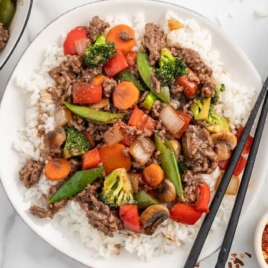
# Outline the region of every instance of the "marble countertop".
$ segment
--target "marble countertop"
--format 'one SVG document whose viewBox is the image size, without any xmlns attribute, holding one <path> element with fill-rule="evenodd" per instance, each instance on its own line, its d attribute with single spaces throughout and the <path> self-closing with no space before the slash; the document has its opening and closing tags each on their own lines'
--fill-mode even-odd
<svg viewBox="0 0 268 268">
<path fill-rule="evenodd" d="M 257 69 L 263 79 L 266 78 L 268 71 L 268 17 L 264 16 L 259 16 L 256 11 L 261 11 L 268 14 L 268 0 L 223 0 L 219 1 L 211 0 L 193 0 L 189 1 L 181 0 L 170 0 L 166 2 L 176 3 L 194 10 L 202 14 L 221 26 L 235 42 L 237 42 L 246 53 Z M 66 268 L 83 268 L 86 267 L 69 258 L 56 250 L 47 244 L 26 226 L 16 213 L 10 204 L 1 186 L 0 187 L 0 209 L 1 213 L 0 228 L 0 268 L 45 268 L 49 267 Z M 18 46 L 9 61 L 0 73 L 0 98 L 2 96 L 5 86 L 12 71 L 20 56 L 31 41 L 43 28 L 55 18 L 68 10 L 85 3 L 90 2 L 89 0 L 34 0 L 32 13 L 26 30 Z M 254 209 L 242 228 L 238 229 L 231 251 L 231 253 L 243 254 L 239 257 L 245 264 L 245 268 L 259 268 L 254 253 L 253 243 L 255 227 L 259 218 L 268 208 L 268 201 L 266 195 L 266 191 L 264 191 Z M 209 268 L 213 267 L 217 258 L 217 252 L 200 264 L 200 268 Z M 246 252 L 252 254 L 252 258 L 242 255 Z"/>
</svg>

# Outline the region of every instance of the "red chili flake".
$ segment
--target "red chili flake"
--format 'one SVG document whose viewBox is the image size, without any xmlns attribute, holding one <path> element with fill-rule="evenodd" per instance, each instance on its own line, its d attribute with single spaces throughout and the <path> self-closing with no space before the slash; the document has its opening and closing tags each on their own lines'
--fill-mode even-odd
<svg viewBox="0 0 268 268">
<path fill-rule="evenodd" d="M 253 256 L 249 253 L 245 252 L 245 254 L 250 258 Z"/>
<path fill-rule="evenodd" d="M 200 264 L 198 263 L 194 266 L 198 268 L 199 266 L 200 268 Z"/>
<path fill-rule="evenodd" d="M 236 257 L 238 255 L 236 253 L 232 253 L 231 255 L 232 257 Z"/>
<path fill-rule="evenodd" d="M 235 258 L 234 264 L 235 263 L 236 264 L 240 264 L 238 265 L 244 266 L 244 264 L 239 258 Z"/>
<path fill-rule="evenodd" d="M 236 263 L 235 268 L 240 268 L 239 264 L 237 264 Z"/>
<path fill-rule="evenodd" d="M 232 263 L 230 262 L 228 262 L 228 268 L 232 268 Z"/>
</svg>

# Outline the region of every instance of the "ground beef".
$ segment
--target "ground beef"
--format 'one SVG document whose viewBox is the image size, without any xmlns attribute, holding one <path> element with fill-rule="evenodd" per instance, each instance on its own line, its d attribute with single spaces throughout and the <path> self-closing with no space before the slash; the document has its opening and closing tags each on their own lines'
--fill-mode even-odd
<svg viewBox="0 0 268 268">
<path fill-rule="evenodd" d="M 196 202 L 198 198 L 197 197 L 197 188 L 198 190 L 197 186 L 189 185 L 187 185 L 183 187 L 183 192 L 185 200 L 184 202 L 186 203 L 193 204 Z"/>
<path fill-rule="evenodd" d="M 112 93 L 117 85 L 116 79 L 115 81 L 113 78 L 109 79 L 111 78 L 107 78 L 104 80 L 103 87 L 103 93 L 106 98 L 110 98 L 112 94 Z"/>
<path fill-rule="evenodd" d="M 8 29 L 6 29 L 4 28 L 2 23 L 0 23 L 0 50 L 4 48 L 5 47 L 7 42 L 9 38 L 9 33 Z"/>
<path fill-rule="evenodd" d="M 47 91 L 51 94 L 53 102 L 55 103 L 58 108 L 61 106 L 65 98 L 65 94 L 63 89 L 55 87 L 49 87 Z M 68 95 L 67 98 L 69 97 Z"/>
<path fill-rule="evenodd" d="M 162 48 L 166 47 L 166 35 L 156 24 L 152 23 L 147 23 L 145 26 L 145 33 L 142 42 L 143 46 L 149 50 L 149 56 L 150 64 L 155 66 L 156 62 L 160 59 L 160 53 Z"/>
<path fill-rule="evenodd" d="M 107 131 L 110 126 L 109 124 L 104 124 L 98 123 L 88 122 L 88 126 L 86 130 L 93 138 L 94 136 L 94 141 L 100 144 L 100 142 L 103 142 L 103 135 L 105 131 Z"/>
<path fill-rule="evenodd" d="M 70 175 L 74 174 L 75 172 L 81 170 L 82 163 L 81 162 L 81 161 L 75 158 L 71 158 L 69 161 L 69 162 L 71 165 L 71 170 Z"/>
<path fill-rule="evenodd" d="M 132 39 L 134 38 L 125 31 L 121 31 L 119 35 L 119 38 L 124 41 L 134 40 Z"/>
<path fill-rule="evenodd" d="M 68 124 L 69 127 L 72 127 L 79 131 L 83 131 L 86 130 L 87 126 L 87 121 L 84 119 L 74 114 L 72 114 L 72 118 L 70 122 Z"/>
<path fill-rule="evenodd" d="M 202 177 L 200 173 L 196 174 L 189 170 L 188 170 L 183 174 L 182 179 L 182 180 L 186 185 L 190 185 L 195 186 L 199 185 L 203 183 L 203 181 Z"/>
<path fill-rule="evenodd" d="M 184 48 L 180 46 L 176 46 L 171 48 L 172 54 L 177 57 L 181 58 L 191 70 L 192 70 L 198 75 L 199 81 L 195 82 L 200 82 L 202 86 L 201 89 L 201 93 L 202 97 L 213 97 L 215 93 L 215 88 L 216 86 L 214 80 L 212 76 L 212 69 L 203 62 L 198 52 L 195 51 L 189 48 Z"/>
<path fill-rule="evenodd" d="M 88 185 L 81 193 L 76 196 L 75 200 L 80 203 L 81 208 L 86 212 L 88 219 L 89 224 L 91 225 L 99 231 L 103 232 L 106 235 L 113 237 L 115 232 L 122 228 L 122 225 L 119 219 L 111 210 L 108 206 L 101 201 L 98 200 L 98 194 L 96 190 L 101 186 L 96 183 L 92 185 Z"/>
<path fill-rule="evenodd" d="M 182 142 L 183 151 L 185 156 L 186 164 L 194 173 L 198 173 L 203 172 L 209 174 L 214 171 L 217 166 L 217 154 L 213 150 L 214 146 L 209 133 L 207 130 L 199 126 L 190 125 L 187 129 L 183 137 Z"/>
<path fill-rule="evenodd" d="M 39 182 L 40 176 L 42 172 L 43 168 L 43 164 L 42 163 L 32 159 L 28 161 L 24 167 L 23 166 L 19 173 L 20 177 L 20 179 L 27 188 L 29 188 L 35 184 Z"/>
<path fill-rule="evenodd" d="M 93 68 L 82 69 L 80 76 L 77 79 L 77 81 L 81 82 L 85 82 L 88 83 L 97 75 L 102 73 L 102 67 L 100 66 Z"/>
<path fill-rule="evenodd" d="M 104 33 L 105 29 L 109 27 L 110 27 L 109 23 L 105 22 L 98 17 L 99 16 L 94 16 L 91 21 L 90 21 L 88 30 L 89 36 L 91 40 L 95 41 L 95 40 L 100 34 Z"/>
<path fill-rule="evenodd" d="M 155 92 L 157 93 L 161 93 L 161 83 L 154 73 L 152 73 L 150 79 L 150 84 L 153 89 L 154 87 Z"/>
<path fill-rule="evenodd" d="M 151 110 L 151 114 L 154 119 L 158 119 L 160 115 L 160 112 L 162 108 L 161 101 L 157 99 L 154 103 Z"/>
<path fill-rule="evenodd" d="M 45 208 L 40 207 L 33 205 L 35 206 L 31 206 L 30 208 L 30 212 L 33 213 L 31 214 L 40 218 L 50 218 L 51 216 L 51 211 L 50 211 Z"/>
</svg>

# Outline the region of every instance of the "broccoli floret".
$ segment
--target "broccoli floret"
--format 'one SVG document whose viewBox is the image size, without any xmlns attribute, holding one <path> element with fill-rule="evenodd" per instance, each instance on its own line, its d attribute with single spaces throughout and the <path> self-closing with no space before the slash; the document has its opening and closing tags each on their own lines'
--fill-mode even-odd
<svg viewBox="0 0 268 268">
<path fill-rule="evenodd" d="M 100 34 L 102 35 L 98 36 L 94 44 L 89 44 L 84 53 L 83 58 L 84 63 L 90 68 L 99 66 L 104 64 L 108 62 L 108 60 L 116 55 L 116 53 L 115 46 L 113 42 L 106 42 L 106 39 L 104 34 Z"/>
<path fill-rule="evenodd" d="M 135 203 L 132 193 L 132 188 L 131 183 L 128 177 L 127 172 L 125 168 L 118 168 L 111 173 L 105 178 L 104 183 L 101 194 L 101 198 L 103 201 L 105 203 L 111 207 L 117 207 L 123 204 L 131 204 Z"/>
<path fill-rule="evenodd" d="M 91 148 L 91 144 L 90 143 L 82 133 L 73 128 L 69 127 L 65 127 L 64 129 L 66 133 L 66 139 L 63 151 L 64 157 L 67 159 L 73 157 L 82 155 L 86 152 Z"/>
<path fill-rule="evenodd" d="M 178 57 L 174 57 L 169 49 L 165 48 L 164 47 L 161 51 L 161 55 L 159 63 L 159 67 L 156 71 L 157 76 L 161 83 L 166 85 L 171 83 L 177 78 L 181 75 L 187 74 L 188 73 L 188 69 L 184 62 L 179 58 Z"/>
<path fill-rule="evenodd" d="M 209 111 L 209 117 L 208 115 L 207 125 L 205 126 L 208 131 L 212 133 L 223 131 L 230 131 L 229 123 L 227 119 L 225 117 L 219 116 L 214 110 L 212 106 Z"/>
<path fill-rule="evenodd" d="M 211 100 L 211 104 L 213 105 L 217 104 L 218 100 L 219 100 L 220 92 L 224 92 L 225 90 L 225 85 L 223 84 L 222 83 L 220 88 L 216 88 L 215 90 L 215 94 L 213 98 Z"/>
</svg>

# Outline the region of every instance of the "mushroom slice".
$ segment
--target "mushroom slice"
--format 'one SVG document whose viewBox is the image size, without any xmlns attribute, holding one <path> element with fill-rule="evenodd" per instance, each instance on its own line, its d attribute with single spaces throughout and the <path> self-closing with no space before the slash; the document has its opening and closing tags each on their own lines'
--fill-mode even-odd
<svg viewBox="0 0 268 268">
<path fill-rule="evenodd" d="M 212 142 L 213 142 L 217 149 L 218 161 L 221 161 L 229 159 L 231 155 L 231 150 L 232 150 L 236 147 L 237 143 L 237 139 L 235 135 L 232 133 L 228 131 L 220 131 L 222 132 L 218 132 L 211 135 Z"/>
<path fill-rule="evenodd" d="M 148 235 L 152 235 L 160 224 L 164 222 L 165 220 L 169 218 L 169 211 L 165 206 L 161 205 L 153 205 L 144 210 L 140 217 L 140 220 L 142 224 L 143 228 L 144 234 Z"/>
<path fill-rule="evenodd" d="M 174 201 L 176 197 L 176 191 L 175 187 L 171 181 L 167 179 L 165 179 L 158 187 L 154 189 L 154 191 L 157 197 L 160 201 L 164 203 L 168 203 Z"/>
</svg>

